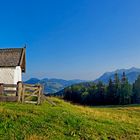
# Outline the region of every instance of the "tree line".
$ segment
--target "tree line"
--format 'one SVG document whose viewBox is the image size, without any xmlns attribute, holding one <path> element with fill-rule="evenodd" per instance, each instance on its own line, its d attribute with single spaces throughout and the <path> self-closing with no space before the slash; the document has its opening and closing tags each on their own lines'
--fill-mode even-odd
<svg viewBox="0 0 140 140">
<path fill-rule="evenodd" d="M 117 73 L 114 75 L 114 80 L 110 79 L 107 85 L 104 84 L 100 81 L 97 83 L 90 82 L 86 83 L 76 84 L 78 85 L 73 85 L 63 90 L 63 98 L 66 100 L 71 101 L 75 103 L 78 103 L 86 105 L 118 105 L 135 104 L 140 103 L 140 76 L 138 76 L 138 77 L 134 84 L 131 84 L 129 83 L 125 73 L 125 71 L 122 75 L 121 79 L 119 79 L 119 77 Z"/>
</svg>

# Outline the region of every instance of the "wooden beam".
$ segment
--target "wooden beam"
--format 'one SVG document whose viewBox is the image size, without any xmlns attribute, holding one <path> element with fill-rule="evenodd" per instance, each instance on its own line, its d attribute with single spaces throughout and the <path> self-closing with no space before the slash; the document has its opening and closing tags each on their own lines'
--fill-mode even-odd
<svg viewBox="0 0 140 140">
<path fill-rule="evenodd" d="M 25 95 L 25 86 L 23 84 L 22 95 L 22 103 L 24 103 Z"/>
<path fill-rule="evenodd" d="M 21 67 L 23 72 L 25 72 L 26 70 L 26 57 L 25 59 L 26 55 L 26 48 L 24 47 L 22 52 L 22 56 L 21 56 L 19 64 Z M 24 71 L 23 70 L 24 67 Z"/>
<path fill-rule="evenodd" d="M 3 93 L 10 94 L 14 94 L 18 91 L 16 90 L 3 90 Z"/>
<path fill-rule="evenodd" d="M 34 101 L 25 101 L 25 103 L 36 104 L 38 103 Z"/>
<path fill-rule="evenodd" d="M 0 101 L 3 102 L 17 102 L 18 98 L 17 96 L 0 96 Z"/>
<path fill-rule="evenodd" d="M 6 87 L 10 88 L 8 87 L 12 88 L 10 87 L 15 87 L 16 89 L 17 85 L 15 84 L 3 84 L 4 88 Z"/>
<path fill-rule="evenodd" d="M 0 95 L 3 95 L 3 89 L 4 91 L 3 83 L 0 83 Z"/>
<path fill-rule="evenodd" d="M 18 102 L 21 102 L 22 90 L 22 82 L 18 82 L 17 85 L 17 90 Z"/>
</svg>

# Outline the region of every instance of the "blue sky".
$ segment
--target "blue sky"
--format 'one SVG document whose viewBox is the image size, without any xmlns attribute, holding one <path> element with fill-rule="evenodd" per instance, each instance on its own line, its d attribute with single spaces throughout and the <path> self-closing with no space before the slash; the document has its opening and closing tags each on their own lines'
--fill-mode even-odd
<svg viewBox="0 0 140 140">
<path fill-rule="evenodd" d="M 40 78 L 47 77 L 51 78 L 76 79 L 85 79 L 92 80 L 96 78 L 106 71 L 110 71 L 121 68 L 140 67 L 140 0 L 58 0 L 11 0 L 0 1 L 0 48 L 15 47 L 22 47 L 26 42 L 27 46 L 27 72 L 24 76 L 25 79 L 32 77 L 36 77 Z"/>
</svg>

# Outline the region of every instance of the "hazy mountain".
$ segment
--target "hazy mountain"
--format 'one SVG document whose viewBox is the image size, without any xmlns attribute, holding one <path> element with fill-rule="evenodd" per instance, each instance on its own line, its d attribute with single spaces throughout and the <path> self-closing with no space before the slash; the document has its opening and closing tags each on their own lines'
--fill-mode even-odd
<svg viewBox="0 0 140 140">
<path fill-rule="evenodd" d="M 96 82 L 101 81 L 105 84 L 106 84 L 108 83 L 110 78 L 113 80 L 114 78 L 114 74 L 117 73 L 118 73 L 120 80 L 124 71 L 125 72 L 128 79 L 131 84 L 134 83 L 137 78 L 140 74 L 140 69 L 136 68 L 131 68 L 129 69 L 124 69 L 116 70 L 112 72 L 107 72 L 105 73 L 100 77 L 98 79 L 91 82 L 91 81 L 84 82 L 79 84 L 75 84 L 72 86 L 78 86 L 79 89 L 83 89 L 81 88 L 84 87 L 88 89 L 89 88 L 93 86 L 95 82 L 96 83 L 98 83 Z M 54 94 L 60 96 L 61 96 L 65 94 L 65 90 L 62 90 L 56 93 Z M 65 88 L 68 89 L 69 89 L 69 87 Z"/>
<path fill-rule="evenodd" d="M 45 79 L 40 80 L 36 78 L 32 78 L 27 81 L 25 81 L 25 83 L 32 84 L 38 84 L 38 83 L 43 85 L 44 89 L 44 91 L 46 94 L 49 93 L 54 93 L 59 91 L 63 89 L 68 86 L 72 85 L 73 84 L 82 83 L 80 82 L 84 82 L 86 81 L 75 79 L 77 80 L 70 80 L 56 79 L 55 78 L 53 79 L 43 78 Z"/>
<path fill-rule="evenodd" d="M 82 83 L 83 82 L 87 82 L 83 80 L 70 80 L 58 79 L 52 78 L 54 79 L 43 78 L 45 79 L 40 80 L 36 78 L 32 78 L 25 82 L 26 83 L 31 84 L 35 84 L 39 83 L 43 85 L 44 87 L 44 92 L 47 93 L 55 93 L 59 91 L 60 91 L 66 87 L 70 86 L 74 84 Z M 134 82 L 137 78 L 139 74 L 140 76 L 140 69 L 136 68 L 132 67 L 134 68 L 126 69 L 122 69 L 116 70 L 112 72 L 107 72 L 105 73 L 100 77 L 93 82 L 96 82 L 101 81 L 106 84 L 107 84 L 110 78 L 114 79 L 114 74 L 117 73 L 118 73 L 119 77 L 121 78 L 123 72 L 125 72 L 128 79 L 130 83 L 134 83 Z"/>
<path fill-rule="evenodd" d="M 119 77 L 121 78 L 123 72 L 125 72 L 128 79 L 131 84 L 134 83 L 138 76 L 139 74 L 140 76 L 140 69 L 138 68 L 133 68 L 135 67 L 128 69 L 121 69 L 111 72 L 107 72 L 105 73 L 100 77 L 93 82 L 96 82 L 101 81 L 106 84 L 106 82 L 107 84 L 110 78 L 114 79 L 114 74 L 117 73 L 118 73 Z"/>
<path fill-rule="evenodd" d="M 40 80 L 36 78 L 32 78 L 25 82 L 25 83 L 30 84 L 34 84 L 39 83 Z"/>
</svg>

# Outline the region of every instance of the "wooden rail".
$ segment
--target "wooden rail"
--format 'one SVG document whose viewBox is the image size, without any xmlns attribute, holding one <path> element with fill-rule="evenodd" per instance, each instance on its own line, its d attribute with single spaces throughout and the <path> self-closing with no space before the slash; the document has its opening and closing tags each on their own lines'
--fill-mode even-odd
<svg viewBox="0 0 140 140">
<path fill-rule="evenodd" d="M 23 84 L 22 95 L 22 103 L 29 103 L 40 104 L 41 102 L 42 87 L 41 85 L 35 85 Z M 36 101 L 32 101 L 32 99 L 31 101 L 32 97 L 37 98 Z"/>
<path fill-rule="evenodd" d="M 24 103 L 28 103 L 41 104 L 42 88 L 42 86 L 38 84 L 39 85 L 35 85 L 25 84 L 21 82 L 16 83 L 18 84 L 6 84 L 0 83 L 0 101 L 9 101 L 13 102 L 12 101 Z M 34 99 L 32 102 L 32 98 L 37 98 L 36 99 L 36 100 Z"/>
</svg>

